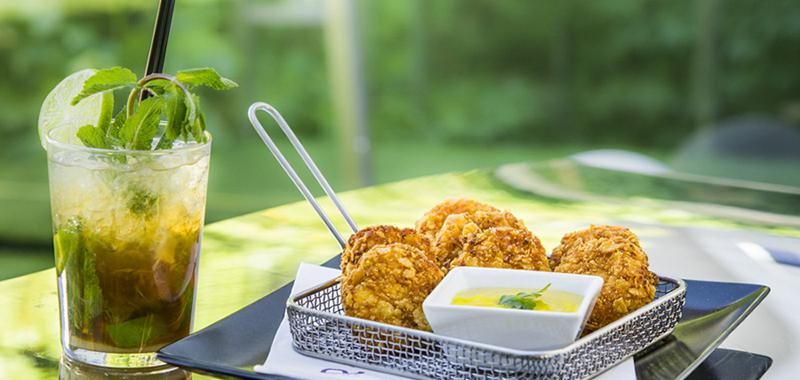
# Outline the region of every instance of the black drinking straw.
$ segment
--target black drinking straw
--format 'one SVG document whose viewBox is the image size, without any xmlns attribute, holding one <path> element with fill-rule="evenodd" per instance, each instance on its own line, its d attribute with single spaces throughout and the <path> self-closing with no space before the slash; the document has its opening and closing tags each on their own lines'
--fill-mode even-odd
<svg viewBox="0 0 800 380">
<path fill-rule="evenodd" d="M 172 17 L 174 10 L 175 0 L 159 0 L 159 4 L 155 22 L 154 30 L 149 51 L 145 74 L 160 73 L 163 71 L 166 52 Z M 142 99 L 146 98 L 148 91 L 143 91 Z"/>
</svg>

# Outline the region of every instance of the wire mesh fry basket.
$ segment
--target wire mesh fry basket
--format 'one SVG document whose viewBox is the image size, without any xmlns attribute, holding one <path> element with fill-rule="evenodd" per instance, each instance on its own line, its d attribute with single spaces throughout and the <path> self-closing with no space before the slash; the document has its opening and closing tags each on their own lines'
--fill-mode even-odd
<svg viewBox="0 0 800 380">
<path fill-rule="evenodd" d="M 672 332 L 681 317 L 686 291 L 685 283 L 678 279 L 659 277 L 655 300 L 614 322 L 583 337 L 563 348 L 545 351 L 519 351 L 446 337 L 432 333 L 346 316 L 340 298 L 340 277 L 291 297 L 287 304 L 287 315 L 295 350 L 305 355 L 419 379 L 581 379 L 591 377 L 641 351 Z M 358 228 L 300 142 L 277 110 L 265 103 L 254 103 L 248 112 L 251 123 L 297 188 L 318 214 L 343 249 L 346 241 L 269 136 L 256 117 L 256 111 L 264 111 L 272 115 L 317 181 L 342 215 L 351 229 L 356 232 Z"/>
<path fill-rule="evenodd" d="M 583 379 L 597 374 L 642 350 L 672 332 L 681 315 L 686 289 L 683 281 L 660 276 L 655 301 L 561 349 L 533 352 L 511 350 L 449 338 L 431 333 L 345 316 L 340 301 L 338 280 L 331 281 L 292 297 L 287 306 L 288 319 L 295 349 L 304 354 L 324 359 L 422 379 L 432 378 L 437 379 Z"/>
</svg>

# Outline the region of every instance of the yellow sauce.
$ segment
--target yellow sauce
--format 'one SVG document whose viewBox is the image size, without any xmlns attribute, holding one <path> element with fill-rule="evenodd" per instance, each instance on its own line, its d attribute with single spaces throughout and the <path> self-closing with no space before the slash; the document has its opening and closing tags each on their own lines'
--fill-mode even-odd
<svg viewBox="0 0 800 380">
<path fill-rule="evenodd" d="M 508 306 L 500 304 L 500 298 L 504 295 L 514 295 L 523 292 L 535 292 L 541 290 L 536 288 L 514 288 L 488 287 L 486 288 L 474 288 L 461 291 L 455 295 L 451 302 L 452 305 L 463 305 L 485 307 L 510 308 Z M 548 289 L 537 299 L 535 307 L 531 310 L 566 312 L 575 312 L 578 308 L 582 300 L 583 296 L 570 292 L 551 289 Z"/>
</svg>

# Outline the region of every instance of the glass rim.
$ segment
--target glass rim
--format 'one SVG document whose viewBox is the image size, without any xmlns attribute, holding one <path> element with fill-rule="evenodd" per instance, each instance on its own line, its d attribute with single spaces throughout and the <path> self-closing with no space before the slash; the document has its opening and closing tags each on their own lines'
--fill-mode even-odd
<svg viewBox="0 0 800 380">
<path fill-rule="evenodd" d="M 151 150 L 118 149 L 98 148 L 64 142 L 51 135 L 55 132 L 72 126 L 63 125 L 53 128 L 47 131 L 44 137 L 45 143 L 45 150 L 48 151 L 48 147 L 52 145 L 57 148 L 65 150 L 76 151 L 93 154 L 98 154 L 117 155 L 121 154 L 128 155 L 167 155 L 193 151 L 202 149 L 210 146 L 212 139 L 212 135 L 207 131 L 203 132 L 206 138 L 206 142 L 196 143 L 183 145 L 176 148 Z M 163 120 L 160 124 L 166 124 Z"/>
</svg>

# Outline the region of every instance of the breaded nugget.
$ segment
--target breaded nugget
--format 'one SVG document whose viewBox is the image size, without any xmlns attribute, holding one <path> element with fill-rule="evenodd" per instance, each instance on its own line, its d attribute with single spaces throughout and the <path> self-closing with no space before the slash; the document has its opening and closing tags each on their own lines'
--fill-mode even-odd
<svg viewBox="0 0 800 380">
<path fill-rule="evenodd" d="M 423 215 L 423 217 L 416 222 L 416 230 L 434 240 L 436 234 L 440 231 L 445 221 L 449 215 L 466 213 L 473 214 L 479 211 L 500 211 L 489 205 L 478 202 L 474 200 L 466 199 L 448 199 L 434 207 Z"/>
<path fill-rule="evenodd" d="M 461 254 L 464 241 L 471 235 L 492 227 L 509 227 L 519 229 L 526 230 L 525 224 L 508 211 L 499 212 L 495 211 L 486 212 L 480 211 L 471 214 L 469 213 L 453 214 L 447 217 L 440 231 L 436 234 L 433 245 L 433 253 L 442 268 L 449 268 L 450 262 Z"/>
<path fill-rule="evenodd" d="M 471 215 L 470 219 L 482 229 L 487 229 L 493 227 L 508 227 L 518 229 L 527 229 L 525 225 L 521 220 L 517 218 L 509 211 L 495 212 L 490 212 L 478 211 Z"/>
<path fill-rule="evenodd" d="M 384 225 L 377 225 L 364 228 L 351 235 L 342 254 L 341 265 L 342 272 L 346 275 L 350 270 L 354 268 L 364 253 L 368 251 L 374 246 L 395 243 L 402 243 L 410 245 L 419 249 L 427 255 L 432 255 L 430 239 L 410 228 L 399 228 L 394 226 Z"/>
<path fill-rule="evenodd" d="M 422 302 L 442 279 L 444 275 L 436 263 L 420 250 L 410 245 L 398 243 L 379 245 L 372 248 L 364 254 L 358 264 L 343 280 L 341 287 L 341 297 L 346 315 L 394 325 L 431 331 L 422 309 Z"/>
<path fill-rule="evenodd" d="M 604 326 L 640 307 L 646 305 L 654 299 L 657 277 L 649 271 L 647 257 L 640 245 L 638 238 L 627 228 L 615 226 L 593 226 L 587 229 L 569 233 L 563 237 L 559 246 L 554 249 L 550 259 L 555 272 L 597 275 L 603 277 L 605 281 L 586 326 L 586 331 L 592 331 Z"/>
<path fill-rule="evenodd" d="M 532 270 L 543 271 L 550 271 L 545 250 L 538 238 L 526 229 L 521 229 L 506 227 L 493 227 L 472 235 L 465 240 L 462 253 L 450 265 L 451 269 L 458 266 L 470 266 Z"/>
<path fill-rule="evenodd" d="M 480 228 L 466 216 L 468 215 L 463 213 L 461 214 L 453 214 L 447 217 L 440 231 L 436 234 L 433 246 L 433 256 L 436 257 L 437 262 L 442 269 L 449 268 L 449 263 L 461 254 L 464 239 L 473 234 L 480 232 Z"/>
</svg>

